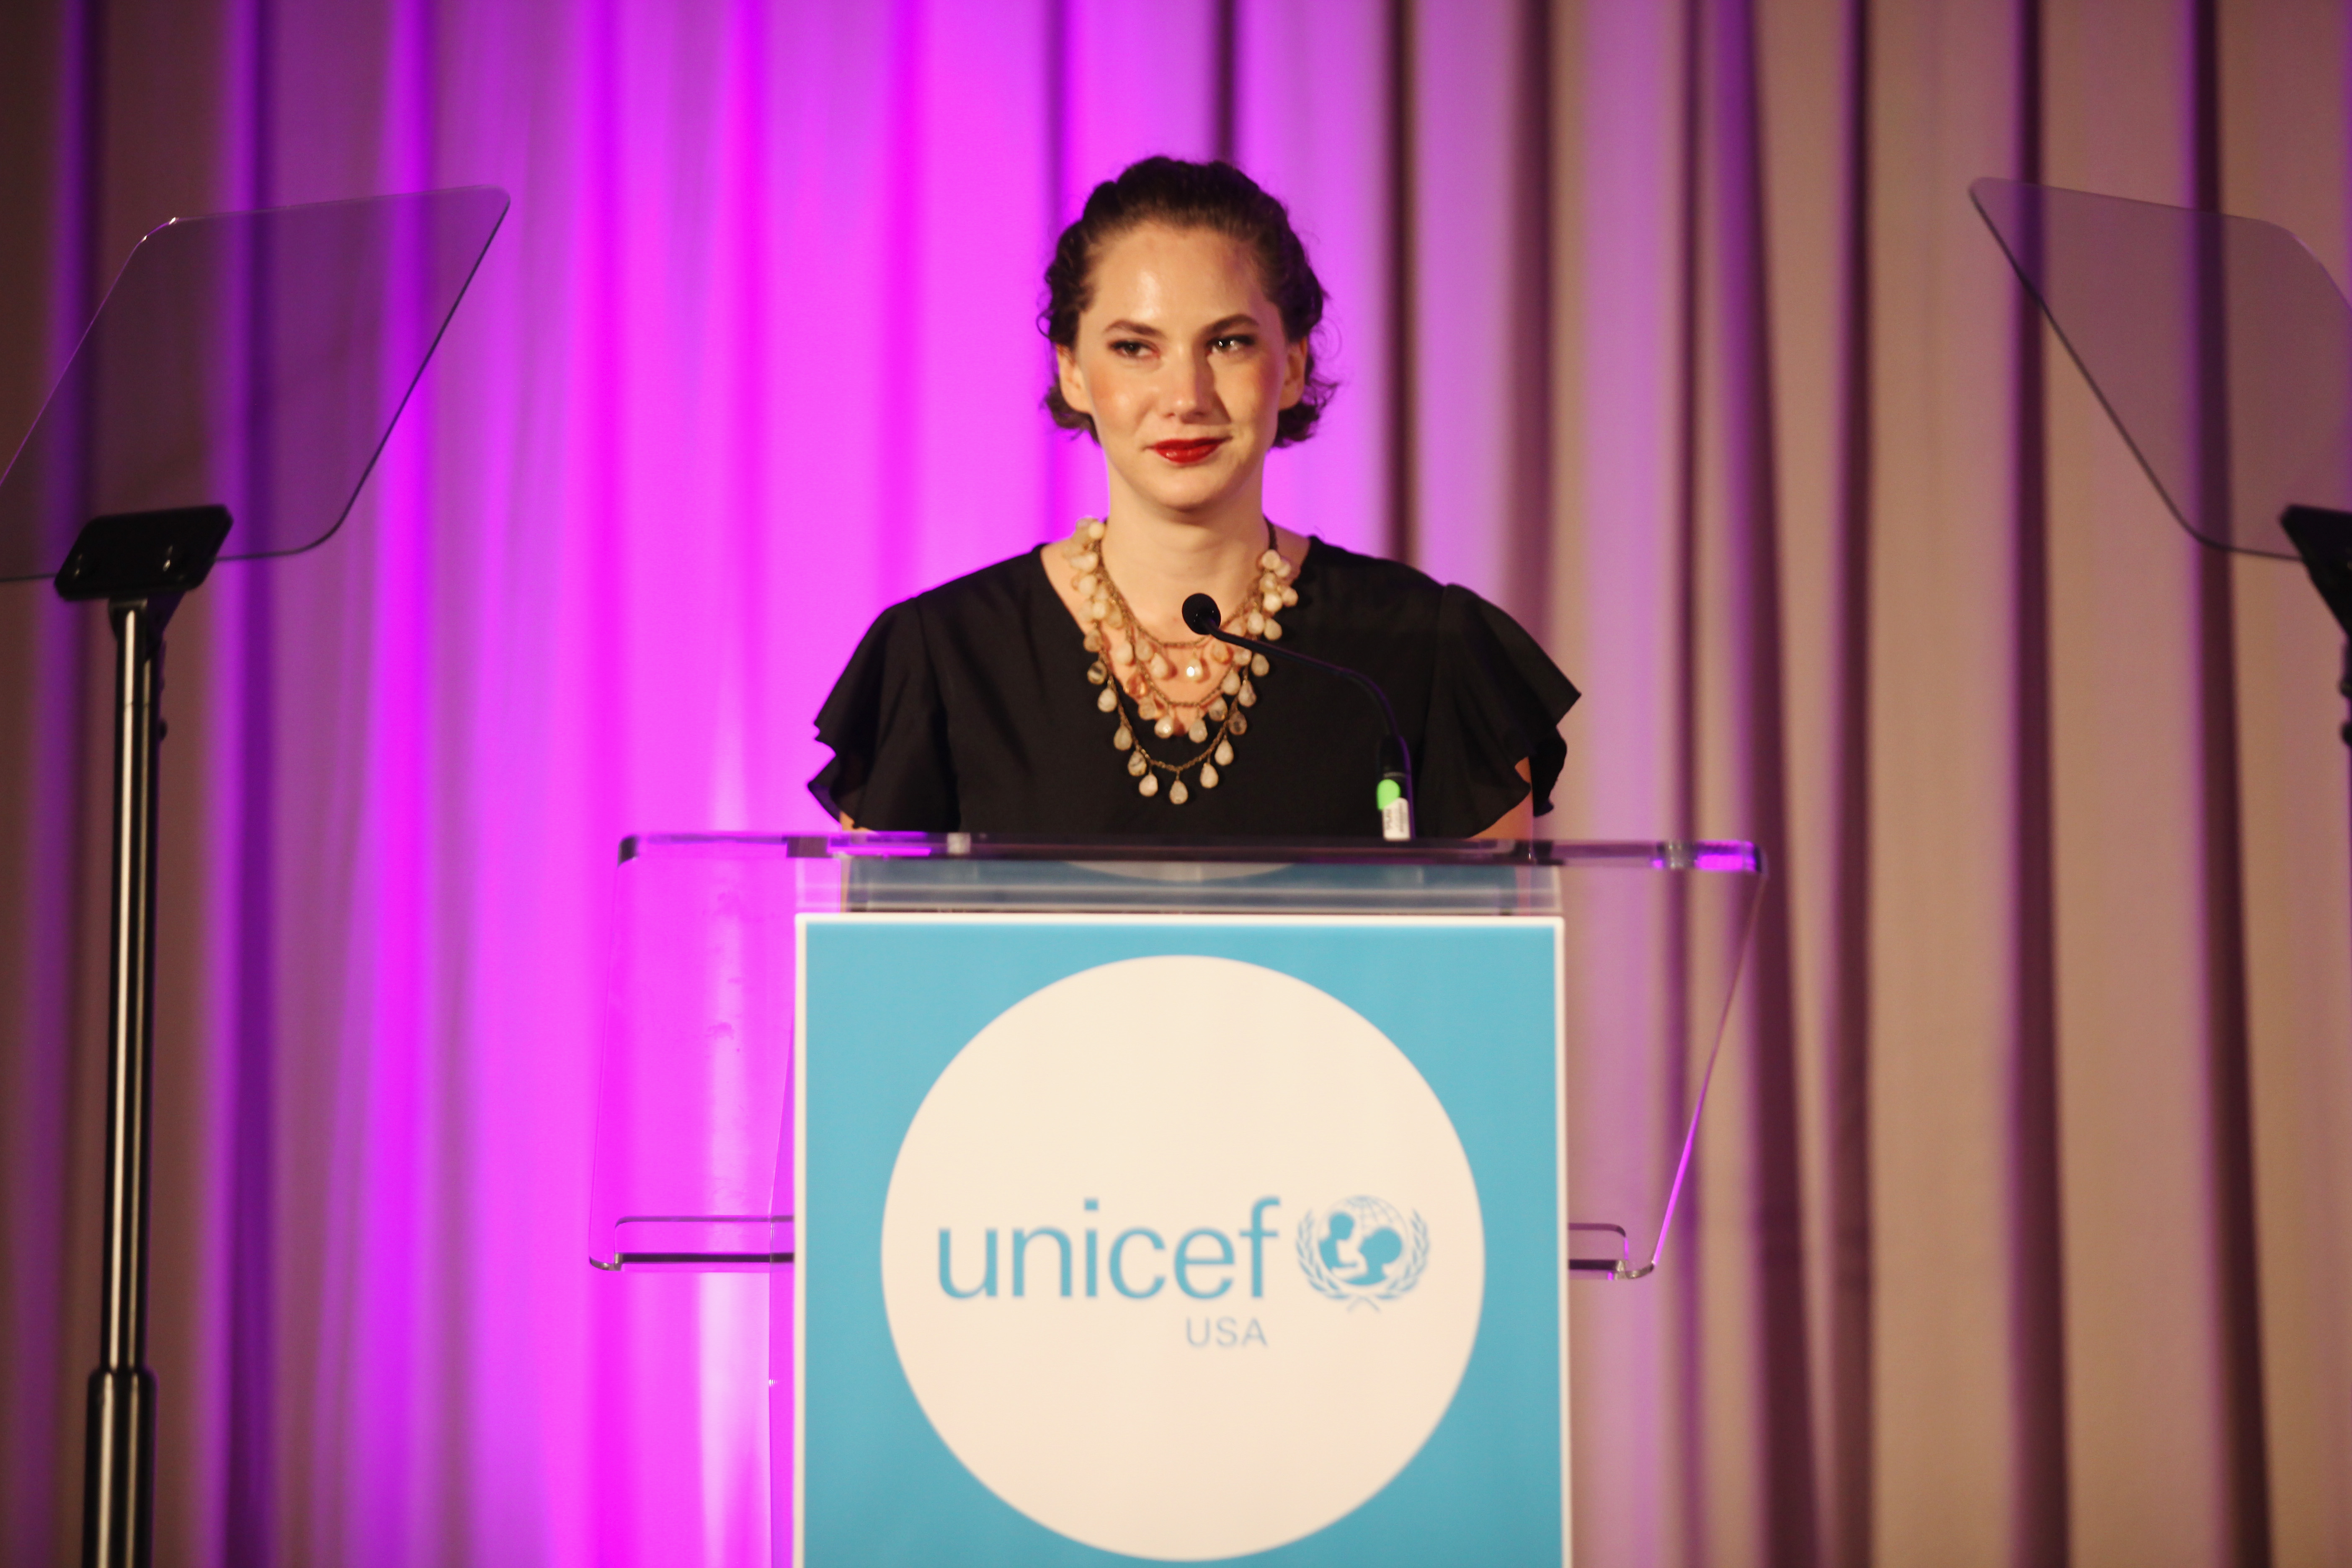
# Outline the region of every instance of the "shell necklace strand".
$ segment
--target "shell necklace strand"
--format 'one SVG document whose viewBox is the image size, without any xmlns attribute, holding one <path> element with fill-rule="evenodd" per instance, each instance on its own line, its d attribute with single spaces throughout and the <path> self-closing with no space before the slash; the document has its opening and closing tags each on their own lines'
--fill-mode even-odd
<svg viewBox="0 0 2352 1568">
<path fill-rule="evenodd" d="M 1085 630 L 1084 647 L 1096 657 L 1086 673 L 1089 682 L 1103 688 L 1097 701 L 1100 711 L 1118 717 L 1111 744 L 1128 755 L 1127 769 L 1144 798 L 1160 794 L 1160 773 L 1171 774 L 1166 793 L 1171 805 L 1183 805 L 1191 795 L 1183 774 L 1195 769 L 1200 788 L 1213 789 L 1235 757 L 1232 742 L 1249 728 L 1244 710 L 1256 703 L 1254 680 L 1268 674 L 1267 659 L 1206 637 L 1185 642 L 1165 642 L 1145 630 L 1107 571 L 1099 547 L 1108 527 L 1101 520 L 1083 519 L 1064 549 Z M 1276 642 L 1283 633 L 1276 614 L 1297 604 L 1297 563 L 1280 554 L 1270 521 L 1254 595 L 1223 621 L 1225 631 Z M 1138 724 L 1149 724 L 1156 740 L 1171 742 L 1181 733 L 1195 753 L 1181 762 L 1154 757 L 1137 732 Z M 1221 672 L 1221 678 L 1203 698 L 1187 702 L 1171 699 L 1160 682 L 1177 675 L 1192 681 Z M 1134 725 L 1121 705 L 1122 691 L 1134 709 Z"/>
</svg>

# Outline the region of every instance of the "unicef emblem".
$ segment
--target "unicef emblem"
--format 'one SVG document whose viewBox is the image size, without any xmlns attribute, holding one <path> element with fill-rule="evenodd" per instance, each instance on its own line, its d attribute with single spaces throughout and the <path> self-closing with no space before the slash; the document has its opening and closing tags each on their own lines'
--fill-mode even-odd
<svg viewBox="0 0 2352 1568">
<path fill-rule="evenodd" d="M 1417 1212 L 1409 1215 L 1380 1198 L 1360 1195 L 1340 1200 L 1321 1212 L 1308 1210 L 1297 1230 L 1296 1251 L 1300 1265 L 1313 1289 L 1332 1300 L 1373 1306 L 1402 1296 L 1415 1288 L 1426 1266 L 1429 1248 L 1428 1228 Z"/>
</svg>

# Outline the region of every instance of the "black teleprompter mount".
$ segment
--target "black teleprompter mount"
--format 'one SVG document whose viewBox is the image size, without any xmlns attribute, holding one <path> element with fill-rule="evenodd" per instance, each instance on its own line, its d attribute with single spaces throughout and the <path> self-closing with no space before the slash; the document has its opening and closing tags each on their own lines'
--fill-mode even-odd
<svg viewBox="0 0 2352 1568">
<path fill-rule="evenodd" d="M 2281 516 L 2282 526 L 2295 547 L 2317 590 L 2347 637 L 2338 685 L 2339 693 L 2352 702 L 2352 512 L 2296 505 L 2288 507 Z M 2346 745 L 2352 746 L 2352 719 L 2347 720 L 2338 731 Z"/>
<path fill-rule="evenodd" d="M 97 517 L 84 525 L 55 582 L 58 594 L 68 601 L 105 600 L 118 645 L 114 720 L 113 841 L 110 908 L 100 1362 L 89 1384 L 83 1544 L 85 1568 L 144 1568 L 152 1552 L 156 1383 L 144 1360 L 146 1342 L 158 801 L 157 753 L 164 730 L 160 707 L 164 629 L 183 595 L 204 583 L 233 523 L 225 507 L 206 506 Z"/>
</svg>

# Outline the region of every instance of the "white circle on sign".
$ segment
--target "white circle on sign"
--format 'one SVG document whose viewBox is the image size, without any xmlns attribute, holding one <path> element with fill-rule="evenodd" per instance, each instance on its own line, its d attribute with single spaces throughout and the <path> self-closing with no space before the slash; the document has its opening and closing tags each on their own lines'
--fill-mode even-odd
<svg viewBox="0 0 2352 1568">
<path fill-rule="evenodd" d="M 1162 1561 L 1201 1561 L 1268 1550 L 1330 1526 L 1381 1491 L 1424 1445 L 1454 1398 L 1477 1334 L 1485 1272 L 1483 1221 L 1470 1166 L 1449 1116 L 1412 1062 L 1371 1023 L 1317 987 L 1261 966 L 1219 958 L 1164 955 L 1102 965 L 1034 992 L 982 1029 L 934 1083 L 903 1139 L 886 1201 L 881 1241 L 883 1297 L 898 1355 L 918 1402 L 950 1450 L 995 1496 L 1048 1530 L 1099 1549 Z"/>
</svg>

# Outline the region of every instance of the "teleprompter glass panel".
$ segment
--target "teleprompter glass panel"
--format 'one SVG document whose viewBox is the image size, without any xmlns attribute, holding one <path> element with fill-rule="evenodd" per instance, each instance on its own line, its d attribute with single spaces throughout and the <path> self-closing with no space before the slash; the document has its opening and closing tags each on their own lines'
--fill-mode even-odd
<svg viewBox="0 0 2352 1568">
<path fill-rule="evenodd" d="M 2258 220 L 1997 179 L 1979 179 L 1970 189 L 1980 213 L 2176 516 L 2198 539 L 2218 547 L 2295 560 L 2279 519 L 2290 504 L 2352 511 L 2352 307 L 2317 258 L 2287 229 Z"/>
<path fill-rule="evenodd" d="M 55 390 L 0 481 L 0 582 L 55 575 L 82 524 L 96 516 L 222 504 L 234 518 L 221 560 L 292 553 L 321 542 L 344 518 L 508 208 L 506 193 L 487 186 L 172 220 L 146 235 L 133 250 Z"/>
</svg>

